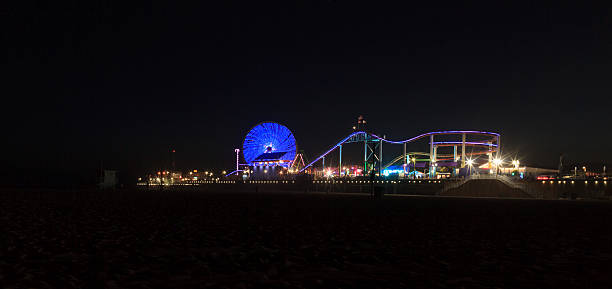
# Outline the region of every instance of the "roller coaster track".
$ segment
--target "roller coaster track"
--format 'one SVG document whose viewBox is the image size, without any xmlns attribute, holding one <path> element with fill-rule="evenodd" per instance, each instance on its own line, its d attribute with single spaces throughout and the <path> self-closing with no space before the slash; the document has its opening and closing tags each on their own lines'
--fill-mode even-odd
<svg viewBox="0 0 612 289">
<path fill-rule="evenodd" d="M 454 130 L 452 131 L 448 131 L 430 132 L 426 133 L 404 140 L 398 141 L 394 141 L 386 139 L 374 134 L 368 132 L 362 131 L 357 131 L 350 134 L 346 137 L 342 139 L 325 152 L 311 162 L 300 170 L 300 173 L 313 165 L 327 155 L 342 145 L 350 140 L 354 137 L 360 135 L 369 136 L 380 141 L 391 144 L 399 144 L 410 143 L 425 137 L 433 135 L 460 134 L 468 134 L 487 135 L 491 136 L 495 138 L 500 136 L 498 133 L 481 131 L 464 131 Z M 466 145 L 471 145 L 492 146 L 497 147 L 497 144 L 491 144 L 479 142 L 465 142 Z M 463 142 L 438 142 L 437 145 L 459 145 Z"/>
<path fill-rule="evenodd" d="M 397 162 L 401 160 L 406 156 L 402 154 L 402 155 L 397 156 L 397 157 L 382 167 L 383 170 L 387 168 Z M 429 157 L 429 153 L 421 152 L 410 152 L 406 154 L 409 155 L 426 155 L 428 159 Z"/>
<path fill-rule="evenodd" d="M 383 170 L 401 160 L 405 157 L 404 155 L 400 155 L 382 167 Z M 450 155 L 438 154 L 436 159 L 439 161 L 442 160 L 453 160 L 453 156 L 451 153 Z M 423 152 L 410 152 L 406 154 L 409 155 L 426 155 L 429 160 L 429 153 Z M 483 152 L 474 152 L 466 153 L 466 156 L 472 156 L 484 154 L 489 153 L 485 151 Z M 466 141 L 466 145 L 470 145 L 467 143 Z"/>
</svg>

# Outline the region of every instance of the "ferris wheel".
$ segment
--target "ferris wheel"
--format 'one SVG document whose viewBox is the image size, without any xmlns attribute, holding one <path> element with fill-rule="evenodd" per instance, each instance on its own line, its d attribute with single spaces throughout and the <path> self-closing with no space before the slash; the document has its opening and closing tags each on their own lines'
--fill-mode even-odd
<svg viewBox="0 0 612 289">
<path fill-rule="evenodd" d="M 295 138 L 291 131 L 283 125 L 273 122 L 264 122 L 257 125 L 250 130 L 244 139 L 242 152 L 245 160 L 248 165 L 277 165 L 288 166 L 295 157 L 297 149 Z"/>
</svg>

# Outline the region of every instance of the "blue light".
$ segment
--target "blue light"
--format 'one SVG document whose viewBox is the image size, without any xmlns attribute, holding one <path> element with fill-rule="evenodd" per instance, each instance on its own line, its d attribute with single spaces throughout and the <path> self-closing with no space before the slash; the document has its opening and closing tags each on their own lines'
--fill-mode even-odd
<svg viewBox="0 0 612 289">
<path fill-rule="evenodd" d="M 394 169 L 388 170 L 390 169 L 386 169 L 384 170 L 383 171 L 383 175 L 386 177 L 390 175 L 391 174 L 398 174 L 403 173 L 405 172 L 401 169 Z"/>
<path fill-rule="evenodd" d="M 280 124 L 272 122 L 263 122 L 252 128 L 244 139 L 242 152 L 246 162 L 249 165 L 253 165 L 255 160 L 259 157 L 264 158 L 264 154 L 280 158 L 284 160 L 292 161 L 295 157 L 297 149 L 295 138 L 288 128 Z M 261 165 L 266 165 L 262 162 L 255 162 Z"/>
</svg>

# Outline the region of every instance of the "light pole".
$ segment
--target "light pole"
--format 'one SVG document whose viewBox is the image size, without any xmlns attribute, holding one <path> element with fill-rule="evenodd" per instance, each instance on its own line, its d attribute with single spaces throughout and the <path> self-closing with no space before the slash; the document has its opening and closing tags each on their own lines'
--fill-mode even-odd
<svg viewBox="0 0 612 289">
<path fill-rule="evenodd" d="M 435 179 L 437 168 L 438 165 L 437 162 L 434 162 L 433 167 L 433 173 L 432 171 L 431 177 Z"/>
<path fill-rule="evenodd" d="M 416 177 L 416 158 L 414 157 L 412 157 L 411 160 L 413 163 L 413 179 L 417 178 Z"/>
<path fill-rule="evenodd" d="M 472 175 L 471 174 L 472 167 L 474 163 L 475 162 L 471 159 L 468 159 L 466 162 L 466 163 L 468 166 L 468 176 Z"/>
<path fill-rule="evenodd" d="M 500 165 L 502 164 L 502 160 L 498 158 L 497 158 L 493 160 L 495 167 L 495 175 L 497 179 L 497 177 Z"/>
<path fill-rule="evenodd" d="M 240 149 L 236 148 L 235 150 L 236 156 L 236 175 L 238 175 L 239 165 L 239 155 Z"/>
<path fill-rule="evenodd" d="M 519 176 L 520 176 L 520 171 L 518 170 L 520 170 L 519 166 L 520 164 L 519 160 L 513 160 L 512 163 L 513 167 L 514 165 L 514 170 L 516 171 Z"/>
<path fill-rule="evenodd" d="M 577 166 L 575 166 L 574 173 L 574 178 L 577 178 Z"/>
</svg>

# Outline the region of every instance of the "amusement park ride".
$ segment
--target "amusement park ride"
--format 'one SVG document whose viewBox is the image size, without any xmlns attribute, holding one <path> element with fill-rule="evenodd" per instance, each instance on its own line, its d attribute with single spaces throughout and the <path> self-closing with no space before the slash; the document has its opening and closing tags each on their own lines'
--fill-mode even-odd
<svg viewBox="0 0 612 289">
<path fill-rule="evenodd" d="M 316 174 L 315 165 L 320 162 L 325 170 L 325 157 L 337 151 L 338 155 L 338 170 L 328 170 L 327 176 L 334 175 L 342 177 L 349 174 L 343 173 L 342 160 L 343 146 L 363 143 L 363 165 L 360 169 L 362 177 L 371 173 L 380 175 L 396 163 L 401 163 L 400 170 L 392 171 L 403 171 L 403 175 L 416 175 L 418 166 L 425 169 L 429 178 L 436 178 L 438 167 L 452 167 L 455 175 L 459 173 L 460 169 L 471 167 L 477 155 L 486 155 L 489 169 L 495 164 L 495 160 L 501 151 L 500 134 L 492 132 L 469 130 L 459 130 L 439 131 L 424 133 L 408 139 L 395 141 L 377 135 L 367 130 L 365 118 L 359 116 L 357 125 L 353 127 L 353 132 L 339 141 L 309 163 L 305 162 L 303 152 L 298 153 L 295 137 L 288 128 L 280 124 L 272 122 L 262 122 L 251 129 L 246 136 L 243 143 L 242 152 L 245 163 L 239 164 L 239 149 L 237 149 L 236 170 L 226 175 L 241 174 L 242 172 L 243 177 L 256 177 L 259 173 L 302 174 Z M 383 147 L 388 145 L 403 145 L 403 151 L 387 163 L 383 165 Z M 429 152 L 408 152 L 407 145 L 422 139 L 429 139 Z M 447 150 L 452 147 L 452 153 L 439 153 L 438 150 L 443 148 Z"/>
</svg>

